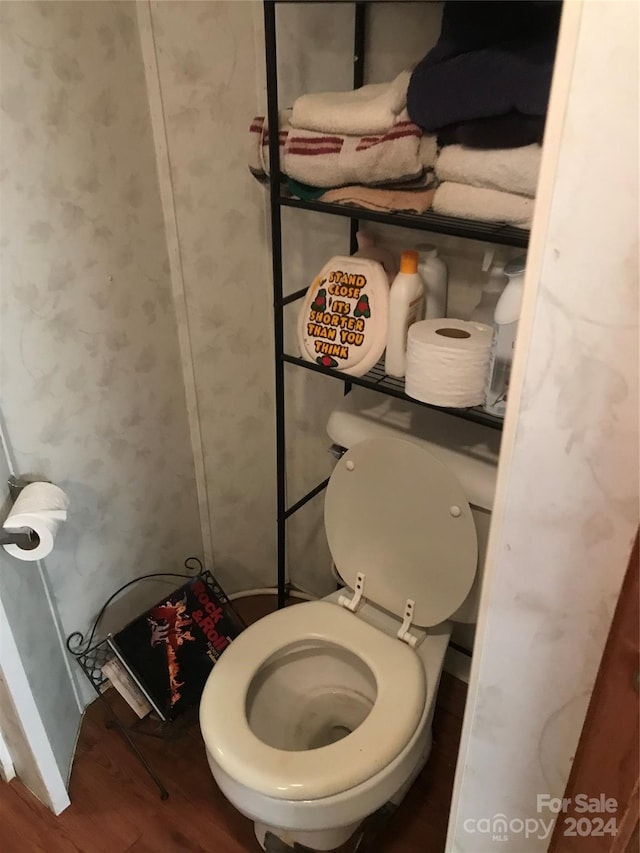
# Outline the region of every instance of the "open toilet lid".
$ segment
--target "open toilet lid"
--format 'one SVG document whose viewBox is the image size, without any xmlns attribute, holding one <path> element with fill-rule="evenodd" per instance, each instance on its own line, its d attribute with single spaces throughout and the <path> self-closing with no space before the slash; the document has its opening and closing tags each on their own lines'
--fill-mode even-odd
<svg viewBox="0 0 640 853">
<path fill-rule="evenodd" d="M 355 445 L 346 452 L 335 468 L 327 488 L 324 514 L 328 542 L 337 570 L 348 585 L 355 588 L 358 572 L 365 573 L 364 597 L 402 618 L 407 599 L 415 601 L 413 623 L 423 627 L 436 625 L 450 617 L 467 597 L 475 576 L 478 554 L 476 530 L 471 511 L 462 488 L 451 471 L 430 453 L 411 442 L 383 437 L 370 439 Z"/>
</svg>

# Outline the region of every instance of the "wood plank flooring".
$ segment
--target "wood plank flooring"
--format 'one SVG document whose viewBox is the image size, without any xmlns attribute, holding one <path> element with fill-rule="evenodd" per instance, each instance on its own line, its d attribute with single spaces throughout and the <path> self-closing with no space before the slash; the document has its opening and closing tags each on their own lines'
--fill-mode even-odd
<svg viewBox="0 0 640 853">
<path fill-rule="evenodd" d="M 161 802 L 157 789 L 118 732 L 105 726 L 106 716 L 100 702 L 91 704 L 84 718 L 70 785 L 71 806 L 56 819 L 19 781 L 0 783 L 0 852 L 5 853 L 259 853 L 251 822 L 238 814 L 217 789 L 208 767 L 197 722 L 193 721 L 178 740 L 168 743 L 149 738 L 138 741 L 170 792 L 169 800 Z M 434 746 L 427 766 L 374 845 L 377 853 L 439 853 L 443 851 L 467 685 L 444 673 L 434 717 Z M 273 609 L 272 601 L 243 599 L 237 605 L 248 622 Z"/>
</svg>

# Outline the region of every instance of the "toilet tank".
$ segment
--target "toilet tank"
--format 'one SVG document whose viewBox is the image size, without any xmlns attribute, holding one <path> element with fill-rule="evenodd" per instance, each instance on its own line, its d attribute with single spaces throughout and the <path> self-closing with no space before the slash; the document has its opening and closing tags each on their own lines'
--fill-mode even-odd
<svg viewBox="0 0 640 853">
<path fill-rule="evenodd" d="M 348 448 L 368 438 L 384 436 L 402 438 L 415 442 L 436 456 L 454 473 L 465 492 L 473 514 L 478 538 L 478 566 L 475 581 L 467 598 L 450 619 L 457 623 L 452 639 L 470 651 L 473 644 L 473 626 L 476 621 L 483 575 L 489 527 L 495 491 L 497 466 L 501 435 L 499 431 L 406 401 L 361 388 L 354 388 L 331 413 L 327 425 L 328 435 L 335 444 Z"/>
</svg>

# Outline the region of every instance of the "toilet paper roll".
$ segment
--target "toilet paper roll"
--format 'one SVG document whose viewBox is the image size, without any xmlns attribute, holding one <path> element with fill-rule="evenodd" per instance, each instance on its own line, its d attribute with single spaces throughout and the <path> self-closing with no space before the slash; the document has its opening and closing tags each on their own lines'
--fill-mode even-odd
<svg viewBox="0 0 640 853">
<path fill-rule="evenodd" d="M 484 387 L 494 329 L 487 325 L 449 318 L 439 318 L 416 322 L 408 330 L 405 389 L 406 394 L 421 401 L 444 407 L 465 407 L 482 404 L 484 396 Z"/>
<path fill-rule="evenodd" d="M 5 551 L 18 559 L 25 561 L 34 561 L 44 558 L 52 551 L 59 524 L 66 520 L 69 500 L 64 491 L 53 484 L 45 482 L 34 482 L 24 487 L 20 493 L 2 526 L 6 530 L 14 531 L 29 528 L 35 532 L 39 540 L 38 544 L 32 549 L 24 549 L 16 545 L 4 545 Z"/>
</svg>

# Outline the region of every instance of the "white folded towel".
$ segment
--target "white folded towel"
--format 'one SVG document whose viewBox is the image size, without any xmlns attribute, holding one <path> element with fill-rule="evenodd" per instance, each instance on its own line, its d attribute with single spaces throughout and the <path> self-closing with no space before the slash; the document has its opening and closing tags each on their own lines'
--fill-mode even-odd
<svg viewBox="0 0 640 853">
<path fill-rule="evenodd" d="M 294 102 L 291 120 L 292 127 L 323 132 L 357 136 L 368 134 L 385 133 L 396 121 L 398 115 L 406 108 L 406 95 L 411 71 L 402 71 L 391 83 L 366 85 L 358 89 L 346 92 L 334 92 L 303 95 Z"/>
<path fill-rule="evenodd" d="M 535 197 L 541 158 L 541 146 L 537 144 L 517 148 L 486 150 L 473 149 L 460 145 L 445 146 L 441 151 L 436 163 L 436 174 L 441 181 L 448 181 L 523 195 L 531 197 Z"/>
<path fill-rule="evenodd" d="M 433 210 L 440 214 L 455 217 L 509 224 L 524 228 L 530 227 L 535 201 L 529 197 L 451 182 L 444 182 L 436 190 L 433 202 Z"/>
</svg>

